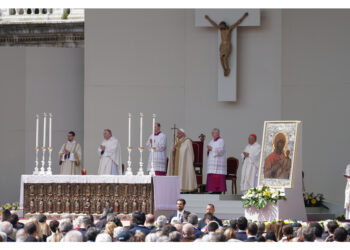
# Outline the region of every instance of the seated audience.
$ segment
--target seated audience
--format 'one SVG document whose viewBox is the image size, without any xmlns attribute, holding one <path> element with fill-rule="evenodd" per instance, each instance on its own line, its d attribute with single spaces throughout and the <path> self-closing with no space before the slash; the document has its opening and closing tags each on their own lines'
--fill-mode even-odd
<svg viewBox="0 0 350 250">
<path fill-rule="evenodd" d="M 335 229 L 334 233 L 333 240 L 337 242 L 347 242 L 348 240 L 348 233 L 345 229 L 344 227 L 339 227 Z"/>
<path fill-rule="evenodd" d="M 247 240 L 247 236 L 246 231 L 248 224 L 248 222 L 246 218 L 242 216 L 243 217 L 239 217 L 237 221 L 238 232 L 236 232 L 236 238 L 239 240 L 243 241 Z"/>
<path fill-rule="evenodd" d="M 257 223 L 249 223 L 247 228 L 246 231 L 247 236 L 247 240 L 244 241 L 248 242 L 253 242 L 257 241 L 257 236 L 258 228 L 256 224 Z"/>
<path fill-rule="evenodd" d="M 134 234 L 139 231 L 146 235 L 149 233 L 150 233 L 150 229 L 149 229 L 145 226 L 144 225 L 146 218 L 144 213 L 140 211 L 135 211 L 132 215 L 132 217 L 130 221 L 130 223 L 132 226 L 132 228 L 128 231 Z"/>
<path fill-rule="evenodd" d="M 214 212 L 215 214 L 215 208 L 213 204 L 208 204 L 206 208 L 206 214 L 211 214 L 213 217 L 214 218 L 210 220 L 214 220 L 218 222 L 220 227 L 222 227 L 223 226 L 222 221 L 223 220 L 221 220 L 216 217 L 215 218 Z M 198 228 L 201 229 L 208 224 L 205 222 L 205 218 L 203 218 L 198 224 Z"/>
</svg>

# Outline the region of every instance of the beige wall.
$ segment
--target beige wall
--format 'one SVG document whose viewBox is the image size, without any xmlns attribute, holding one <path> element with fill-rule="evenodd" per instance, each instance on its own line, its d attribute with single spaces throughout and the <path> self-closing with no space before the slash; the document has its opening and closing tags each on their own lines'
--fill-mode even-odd
<svg viewBox="0 0 350 250">
<path fill-rule="evenodd" d="M 84 144 L 84 162 L 89 174 L 97 174 L 98 160 L 96 149 L 102 139 L 102 129 L 109 127 L 121 142 L 123 149 L 123 163 L 127 161 L 127 113 L 145 112 L 145 138 L 151 132 L 151 114 L 156 113 L 168 138 L 169 147 L 172 140 L 171 126 L 175 123 L 187 130 L 189 136 L 195 140 L 200 133 L 205 133 L 209 142 L 211 128 L 219 127 L 226 142 L 228 154 L 237 157 L 246 144 L 248 133 L 255 132 L 261 138 L 264 120 L 295 119 L 303 121 L 303 165 L 305 173 L 305 186 L 308 191 L 324 193 L 327 200 L 343 204 L 345 181 L 343 177 L 344 166 L 349 162 L 347 125 L 350 121 L 348 94 L 350 89 L 348 63 L 349 54 L 348 43 L 350 36 L 347 25 L 350 20 L 349 10 L 262 10 L 261 27 L 239 27 L 238 36 L 238 103 L 217 103 L 217 33 L 214 29 L 194 27 L 194 10 L 97 10 L 91 9 L 86 11 L 85 36 L 85 58 L 82 49 L 26 48 L 0 48 L 0 168 L 0 202 L 13 201 L 13 197 L 18 197 L 20 174 L 31 173 L 34 166 L 34 156 L 32 149 L 34 138 L 34 126 L 33 117 L 35 112 L 50 111 L 54 113 L 54 145 L 56 149 L 53 159 L 56 165 L 58 147 L 64 142 L 67 130 L 74 129 L 78 132 L 78 140 Z M 132 138 L 134 173 L 139 158 L 136 148 L 138 144 L 138 120 L 134 116 L 132 127 L 134 133 Z"/>
<path fill-rule="evenodd" d="M 86 10 L 85 37 L 85 93 L 84 128 L 85 165 L 89 173 L 96 174 L 98 167 L 97 147 L 102 139 L 102 129 L 109 127 L 121 142 L 123 163 L 127 162 L 127 113 L 145 112 L 145 133 L 148 137 L 151 131 L 151 116 L 153 112 L 157 114 L 163 131 L 168 135 L 168 149 L 172 140 L 171 126 L 175 123 L 184 128 L 192 139 L 197 139 L 200 133 L 206 134 L 209 143 L 211 128 L 219 127 L 225 140 L 228 154 L 238 157 L 246 145 L 248 134 L 254 132 L 261 136 L 264 120 L 281 119 L 281 10 L 262 10 L 261 27 L 249 27 L 238 28 L 238 103 L 217 103 L 217 33 L 214 29 L 194 27 L 194 10 Z M 138 118 L 134 116 L 132 126 L 132 142 L 134 149 L 132 156 L 135 174 L 136 172 L 139 156 L 136 150 L 138 143 Z"/>
<path fill-rule="evenodd" d="M 0 178 L 0 203 L 7 202 L 13 202 L 18 201 L 19 195 L 19 186 L 20 176 L 24 171 L 25 139 L 25 49 L 15 48 L 0 48 L 0 135 L 0 167 L 1 171 Z"/>
<path fill-rule="evenodd" d="M 350 10 L 284 10 L 282 16 L 282 25 L 283 38 L 282 48 L 283 54 L 282 119 L 298 119 L 303 121 L 303 164 L 305 175 L 306 191 L 324 194 L 327 200 L 344 204 L 344 190 L 346 181 L 343 176 L 346 164 L 350 163 L 349 148 L 350 101 L 349 97 L 350 89 L 350 76 L 349 65 L 350 51 L 349 47 L 350 35 L 347 28 L 350 21 Z"/>
<path fill-rule="evenodd" d="M 35 124 L 35 113 L 52 112 L 54 116 L 53 125 L 53 172 L 58 174 L 58 149 L 65 142 L 67 130 L 76 130 L 78 140 L 83 144 L 83 69 L 84 54 L 83 49 L 49 48 L 30 48 L 0 47 L 0 54 L 0 166 L 1 170 L 0 179 L 0 203 L 19 201 L 20 179 L 21 174 L 31 174 L 34 168 Z"/>
<path fill-rule="evenodd" d="M 84 113 L 84 103 L 83 99 L 84 91 L 84 50 L 80 48 L 26 48 L 26 144 L 25 173 L 31 174 L 34 167 L 35 155 L 33 148 L 35 141 L 35 113 L 51 112 L 53 115 L 53 120 L 52 145 L 54 149 L 52 155 L 53 166 L 52 170 L 54 174 L 59 173 L 58 158 L 58 152 L 66 139 L 67 132 L 71 130 L 76 131 L 76 140 L 83 145 L 84 133 L 83 129 Z M 48 153 L 45 158 L 48 159 Z M 42 123 L 40 125 L 42 129 Z"/>
</svg>

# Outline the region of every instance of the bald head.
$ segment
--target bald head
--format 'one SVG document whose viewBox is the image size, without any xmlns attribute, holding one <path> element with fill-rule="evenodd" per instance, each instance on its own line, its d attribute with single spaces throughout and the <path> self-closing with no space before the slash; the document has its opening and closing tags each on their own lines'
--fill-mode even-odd
<svg viewBox="0 0 350 250">
<path fill-rule="evenodd" d="M 146 215 L 146 219 L 145 223 L 151 225 L 153 225 L 155 221 L 155 218 L 153 214 L 148 214 Z"/>
</svg>

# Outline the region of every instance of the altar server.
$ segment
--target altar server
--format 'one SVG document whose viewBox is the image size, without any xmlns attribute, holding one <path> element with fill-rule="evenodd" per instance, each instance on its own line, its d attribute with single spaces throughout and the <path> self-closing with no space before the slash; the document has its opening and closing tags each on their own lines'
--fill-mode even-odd
<svg viewBox="0 0 350 250">
<path fill-rule="evenodd" d="M 167 139 L 165 134 L 160 131 L 160 127 L 161 127 L 160 123 L 155 123 L 154 134 L 154 144 L 152 141 L 152 134 L 150 135 L 146 145 L 149 151 L 149 156 L 147 169 L 148 173 L 151 170 L 152 154 L 151 148 L 154 147 L 155 149 L 153 155 L 153 159 L 155 174 L 158 175 L 165 176 L 166 174 L 166 165 L 167 157 L 166 153 L 167 149 Z"/>
<path fill-rule="evenodd" d="M 98 148 L 98 153 L 100 157 L 98 172 L 99 175 L 121 175 L 122 173 L 121 149 L 119 142 L 116 138 L 112 136 L 112 131 L 109 129 L 105 129 L 103 134 L 104 138 L 104 139 L 101 144 Z"/>
<path fill-rule="evenodd" d="M 75 136 L 75 132 L 71 131 L 70 131 L 67 136 L 67 142 L 63 144 L 59 152 L 59 165 L 61 166 L 60 170 L 60 174 L 65 175 L 80 175 L 81 173 L 81 160 L 82 162 L 81 154 L 82 156 L 81 148 L 80 144 L 74 140 Z"/>
<path fill-rule="evenodd" d="M 192 192 L 197 190 L 197 184 L 196 177 L 193 164 L 194 160 L 194 154 L 193 150 L 192 141 L 186 135 L 184 129 L 181 128 L 177 130 L 177 136 L 175 144 L 173 144 L 169 159 L 168 170 L 167 174 L 173 176 L 180 176 L 181 180 L 181 192 Z"/>
<path fill-rule="evenodd" d="M 220 136 L 220 131 L 217 127 L 212 130 L 212 139 L 207 146 L 208 159 L 207 160 L 207 174 L 206 191 L 214 193 L 220 193 L 226 191 L 226 185 L 227 163 L 226 152 L 224 140 Z"/>
<path fill-rule="evenodd" d="M 244 151 L 241 155 L 243 162 L 241 180 L 241 191 L 245 191 L 249 189 L 257 186 L 259 170 L 260 160 L 261 147 L 257 142 L 257 137 L 255 134 L 251 134 L 248 138 L 248 142 L 249 144 L 245 147 Z"/>
</svg>

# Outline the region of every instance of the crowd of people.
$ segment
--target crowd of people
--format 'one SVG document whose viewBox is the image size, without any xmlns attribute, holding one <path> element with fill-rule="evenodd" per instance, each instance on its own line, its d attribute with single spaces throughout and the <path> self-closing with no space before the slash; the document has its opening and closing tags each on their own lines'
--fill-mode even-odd
<svg viewBox="0 0 350 250">
<path fill-rule="evenodd" d="M 2 214 L 2 221 L 0 225 L 0 242 L 334 242 L 348 242 L 350 238 L 350 223 L 344 223 L 341 227 L 336 221 L 330 220 L 322 224 L 315 222 L 310 222 L 306 227 L 299 223 L 287 224 L 282 221 L 268 224 L 264 222 L 250 222 L 243 216 L 229 221 L 228 225 L 223 225 L 222 221 L 215 216 L 215 208 L 213 204 L 208 204 L 203 218 L 199 219 L 197 215 L 185 210 L 186 201 L 180 198 L 177 202 L 177 210 L 168 218 L 162 214 L 156 218 L 153 214 L 146 214 L 140 211 L 133 212 L 129 221 L 121 221 L 115 213 L 109 208 L 105 208 L 101 217 L 97 220 L 91 215 L 82 215 L 74 218 L 69 214 L 63 214 L 59 220 L 49 220 L 43 213 L 28 219 L 24 224 L 20 222 L 18 215 L 14 211 L 4 210 Z"/>
</svg>

